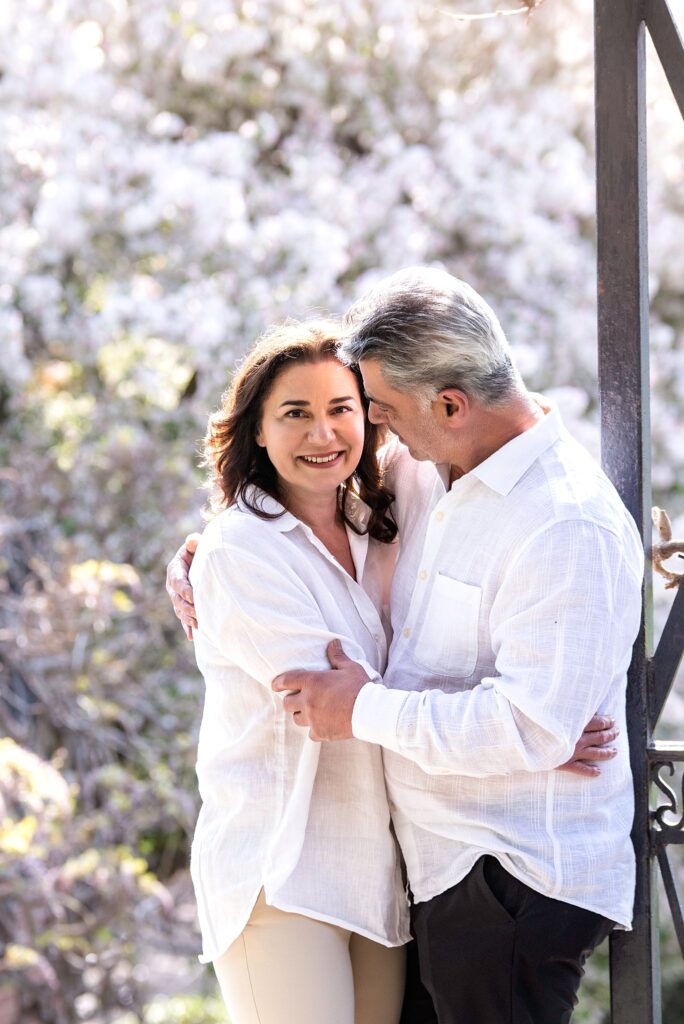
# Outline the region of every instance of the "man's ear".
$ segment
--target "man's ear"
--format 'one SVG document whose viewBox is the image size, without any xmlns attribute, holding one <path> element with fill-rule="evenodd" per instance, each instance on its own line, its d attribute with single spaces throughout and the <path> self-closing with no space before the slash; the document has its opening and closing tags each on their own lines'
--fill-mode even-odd
<svg viewBox="0 0 684 1024">
<path fill-rule="evenodd" d="M 470 409 L 469 399 L 465 393 L 455 388 L 448 388 L 439 392 L 436 401 L 436 407 L 439 417 L 446 425 L 454 427 L 460 426 L 467 416 Z"/>
</svg>

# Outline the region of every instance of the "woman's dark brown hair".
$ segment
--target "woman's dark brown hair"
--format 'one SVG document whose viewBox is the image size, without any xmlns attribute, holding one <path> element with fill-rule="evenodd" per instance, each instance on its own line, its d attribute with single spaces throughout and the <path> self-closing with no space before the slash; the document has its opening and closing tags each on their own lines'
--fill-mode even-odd
<svg viewBox="0 0 684 1024">
<path fill-rule="evenodd" d="M 330 359 L 338 359 L 337 350 L 342 328 L 332 320 L 316 320 L 305 322 L 287 322 L 272 328 L 257 341 L 238 369 L 229 388 L 223 396 L 219 410 L 210 417 L 203 447 L 203 464 L 209 467 L 214 493 L 208 506 L 214 514 L 240 500 L 260 518 L 274 518 L 283 513 L 268 513 L 258 503 L 257 488 L 279 501 L 283 501 L 277 475 L 265 449 L 256 443 L 264 402 L 279 374 L 294 363 L 315 363 Z M 355 474 L 338 488 L 338 505 L 344 521 L 357 533 L 361 532 L 348 513 L 347 506 L 350 495 L 357 494 L 372 510 L 365 532 L 384 543 L 393 541 L 398 530 L 391 511 L 393 496 L 383 485 L 376 455 L 377 448 L 382 439 L 381 429 L 366 419 L 364 446 Z M 366 413 L 368 406 L 360 374 L 355 367 L 349 367 L 356 377 L 362 402 Z"/>
</svg>

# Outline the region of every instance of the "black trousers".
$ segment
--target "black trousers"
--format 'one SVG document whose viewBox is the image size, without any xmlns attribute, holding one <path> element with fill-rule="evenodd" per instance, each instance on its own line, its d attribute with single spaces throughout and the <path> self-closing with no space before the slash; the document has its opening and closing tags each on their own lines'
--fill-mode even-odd
<svg viewBox="0 0 684 1024">
<path fill-rule="evenodd" d="M 483 856 L 461 882 L 427 902 L 415 904 L 412 909 L 412 926 L 416 941 L 421 979 L 435 1006 L 432 1012 L 421 994 L 421 985 L 409 976 L 402 1024 L 569 1024 L 586 959 L 615 926 L 613 922 L 597 914 L 539 894 L 514 878 L 491 856 Z"/>
<path fill-rule="evenodd" d="M 432 998 L 422 981 L 420 975 L 417 942 L 412 938 L 407 947 L 406 982 L 400 1024 L 439 1024 Z"/>
</svg>

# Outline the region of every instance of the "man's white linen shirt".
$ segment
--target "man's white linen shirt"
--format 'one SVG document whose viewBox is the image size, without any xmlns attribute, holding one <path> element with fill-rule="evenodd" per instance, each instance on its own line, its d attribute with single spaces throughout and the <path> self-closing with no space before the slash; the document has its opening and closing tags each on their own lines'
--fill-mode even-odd
<svg viewBox="0 0 684 1024">
<path fill-rule="evenodd" d="M 626 674 L 640 618 L 643 551 L 636 527 L 607 478 L 586 451 L 566 432 L 555 411 L 450 485 L 431 463 L 414 461 L 400 447 L 393 466 L 401 544 L 391 596 L 393 640 L 383 684 L 365 684 L 353 711 L 353 735 L 384 746 L 386 776 L 394 820 L 415 901 L 426 901 L 459 882 L 482 854 L 494 854 L 509 873 L 542 894 L 595 911 L 628 928 L 631 922 L 635 860 L 630 840 L 633 806 L 625 717 Z M 596 711 L 614 716 L 620 729 L 617 758 L 602 764 L 600 778 L 588 778 L 552 769 L 568 760 L 586 723 Z"/>
<path fill-rule="evenodd" d="M 195 634 L 195 654 L 206 683 L 205 706 L 200 730 L 197 769 L 202 805 L 192 847 L 191 864 L 203 941 L 202 961 L 216 960 L 243 931 L 261 888 L 269 905 L 339 925 L 390 946 L 408 941 L 407 905 L 397 845 L 392 834 L 380 747 L 353 740 L 328 744 L 315 743 L 282 709 L 283 695 L 271 692 L 273 677 L 290 669 L 329 669 L 325 651 L 329 641 L 339 637 L 346 652 L 363 664 L 370 678 L 378 678 L 386 663 L 387 639 L 383 623 L 396 549 L 348 531 L 358 582 L 345 571 L 306 525 L 262 494 L 264 509 L 284 515 L 265 521 L 244 507 L 232 507 L 211 521 L 202 535 L 190 572 L 199 624 Z"/>
</svg>

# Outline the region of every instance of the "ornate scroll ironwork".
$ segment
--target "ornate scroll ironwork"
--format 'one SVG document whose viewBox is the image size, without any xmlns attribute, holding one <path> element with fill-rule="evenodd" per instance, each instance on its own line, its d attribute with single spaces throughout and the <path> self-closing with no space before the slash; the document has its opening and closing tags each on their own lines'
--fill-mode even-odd
<svg viewBox="0 0 684 1024">
<path fill-rule="evenodd" d="M 667 802 L 660 802 L 651 812 L 651 839 L 655 848 L 672 843 L 684 844 L 684 772 L 677 779 L 679 792 L 661 776 L 661 772 L 668 770 L 670 778 L 678 774 L 674 764 L 684 762 L 684 745 L 660 742 L 653 745 L 648 751 L 652 781 L 657 789 L 665 796 Z"/>
<path fill-rule="evenodd" d="M 684 744 L 659 741 L 653 744 L 648 751 L 652 782 L 665 798 L 665 802 L 659 801 L 651 812 L 651 842 L 659 867 L 680 950 L 684 958 L 684 903 L 667 847 L 671 844 L 684 845 Z M 660 775 L 666 769 L 670 778 L 679 773 L 676 788 Z M 680 766 L 683 770 L 681 774 L 676 771 Z"/>
</svg>

